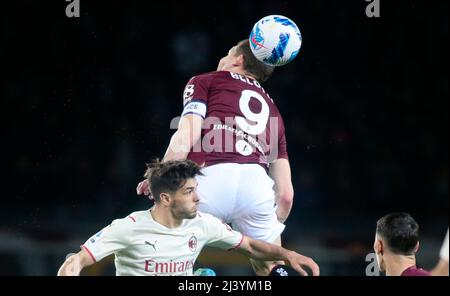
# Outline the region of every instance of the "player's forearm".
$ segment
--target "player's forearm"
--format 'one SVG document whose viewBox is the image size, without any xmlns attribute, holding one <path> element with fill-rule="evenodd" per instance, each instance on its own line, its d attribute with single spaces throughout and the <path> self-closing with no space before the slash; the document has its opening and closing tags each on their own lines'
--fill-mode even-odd
<svg viewBox="0 0 450 296">
<path fill-rule="evenodd" d="M 189 141 L 189 137 L 184 136 L 182 132 L 179 130 L 174 133 L 174 134 L 171 139 L 169 146 L 163 159 L 163 161 L 178 160 L 182 160 L 186 159 L 192 147 L 192 141 Z"/>
<path fill-rule="evenodd" d="M 246 249 L 240 249 L 240 251 L 250 258 L 257 260 L 271 261 L 272 260 L 276 261 L 277 260 L 289 260 L 289 257 L 292 252 L 277 245 L 272 244 L 262 241 L 249 238 L 249 242 L 245 248 Z"/>
<path fill-rule="evenodd" d="M 83 268 L 91 265 L 95 263 L 94 259 L 90 256 L 84 248 L 80 252 L 67 258 L 63 264 L 58 271 L 57 275 L 60 276 L 78 276 L 83 269 Z"/>
<path fill-rule="evenodd" d="M 58 271 L 57 276 L 78 276 L 83 268 L 82 263 L 81 265 L 80 255 L 76 254 L 68 258 L 67 258 Z"/>
<path fill-rule="evenodd" d="M 82 268 L 75 270 L 73 266 L 73 264 L 67 263 L 65 262 L 58 271 L 57 276 L 79 276 L 80 272 L 81 272 Z"/>
<path fill-rule="evenodd" d="M 289 194 L 285 194 L 287 195 L 278 195 L 276 200 L 277 206 L 277 208 L 276 213 L 279 221 L 283 223 L 286 221 L 289 215 L 292 208 L 293 202 L 293 195 Z"/>
<path fill-rule="evenodd" d="M 196 115 L 187 115 L 181 118 L 178 129 L 174 134 L 171 139 L 169 146 L 163 159 L 163 161 L 176 160 L 182 160 L 186 159 L 193 146 L 200 140 L 201 136 L 201 128 L 203 123 L 203 119 Z"/>
</svg>

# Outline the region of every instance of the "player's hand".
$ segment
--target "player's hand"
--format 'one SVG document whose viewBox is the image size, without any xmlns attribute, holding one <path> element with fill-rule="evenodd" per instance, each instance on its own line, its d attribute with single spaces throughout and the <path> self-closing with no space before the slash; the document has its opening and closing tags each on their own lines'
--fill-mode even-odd
<svg viewBox="0 0 450 296">
<path fill-rule="evenodd" d="M 136 189 L 136 191 L 138 195 L 142 195 L 142 194 L 149 197 L 150 199 L 154 199 L 153 198 L 150 191 L 150 185 L 148 180 L 146 179 L 139 183 Z"/>
<path fill-rule="evenodd" d="M 80 258 L 78 254 L 76 254 L 69 257 L 60 268 L 58 271 L 57 275 L 60 276 L 79 276 L 81 269 Z"/>
<path fill-rule="evenodd" d="M 312 271 L 312 275 L 315 276 L 319 276 L 320 274 L 320 270 L 318 265 L 310 258 L 299 254 L 293 251 L 289 257 L 289 259 L 287 262 L 290 266 L 302 275 L 304 276 L 308 276 L 308 274 L 304 269 L 303 267 L 307 267 Z"/>
</svg>

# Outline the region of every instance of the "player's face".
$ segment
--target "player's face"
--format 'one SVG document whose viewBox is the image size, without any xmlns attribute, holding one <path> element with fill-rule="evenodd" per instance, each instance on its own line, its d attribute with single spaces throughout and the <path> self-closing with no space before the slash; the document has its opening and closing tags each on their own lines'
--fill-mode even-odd
<svg viewBox="0 0 450 296">
<path fill-rule="evenodd" d="M 217 69 L 217 71 L 230 71 L 235 68 L 236 61 L 238 57 L 236 55 L 235 57 L 236 49 L 236 45 L 229 50 L 229 51 L 227 55 L 222 58 L 219 62 Z"/>
<path fill-rule="evenodd" d="M 185 185 L 175 193 L 171 206 L 173 215 L 178 219 L 191 219 L 196 217 L 199 200 L 197 192 L 197 181 L 193 178 L 187 180 Z"/>
</svg>

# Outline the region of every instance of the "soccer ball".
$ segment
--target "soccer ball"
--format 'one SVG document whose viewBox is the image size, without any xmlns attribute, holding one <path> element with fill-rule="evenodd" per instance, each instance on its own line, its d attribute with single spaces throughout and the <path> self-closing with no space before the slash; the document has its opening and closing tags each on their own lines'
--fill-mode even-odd
<svg viewBox="0 0 450 296">
<path fill-rule="evenodd" d="M 302 42 L 302 37 L 300 31 L 295 23 L 288 18 L 280 15 L 271 15 L 263 18 L 255 24 L 249 36 L 250 46 L 253 53 L 258 60 L 270 66 L 282 66 L 292 61 L 298 55 Z"/>
</svg>

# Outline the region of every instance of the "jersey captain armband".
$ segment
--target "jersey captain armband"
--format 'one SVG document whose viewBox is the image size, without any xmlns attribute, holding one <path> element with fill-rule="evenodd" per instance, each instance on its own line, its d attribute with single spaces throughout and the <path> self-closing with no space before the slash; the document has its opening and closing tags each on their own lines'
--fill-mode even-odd
<svg viewBox="0 0 450 296">
<path fill-rule="evenodd" d="M 207 108 L 205 103 L 201 101 L 195 101 L 193 100 L 186 104 L 183 110 L 183 112 L 181 116 L 184 116 L 190 114 L 195 114 L 201 116 L 205 120 Z"/>
</svg>

